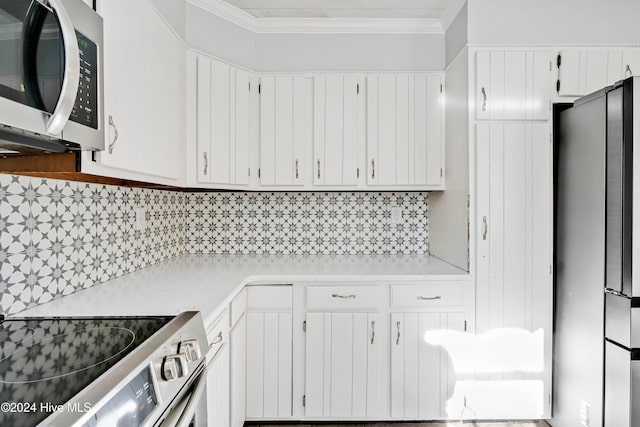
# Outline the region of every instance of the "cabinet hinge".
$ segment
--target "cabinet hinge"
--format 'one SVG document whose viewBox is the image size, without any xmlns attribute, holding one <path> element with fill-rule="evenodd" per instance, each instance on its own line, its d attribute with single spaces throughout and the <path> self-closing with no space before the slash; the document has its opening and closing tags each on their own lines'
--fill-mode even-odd
<svg viewBox="0 0 640 427">
<path fill-rule="evenodd" d="M 303 321 L 303 332 L 306 332 L 306 321 L 307 320 Z"/>
<path fill-rule="evenodd" d="M 357 94 L 359 94 L 359 82 L 357 85 Z"/>
<path fill-rule="evenodd" d="M 261 91 L 261 84 L 259 84 L 258 87 L 258 92 L 260 95 Z"/>
<path fill-rule="evenodd" d="M 556 90 L 559 94 L 560 88 L 560 79 L 558 79 L 556 83 Z"/>
<path fill-rule="evenodd" d="M 303 407 L 306 407 L 306 395 L 303 395 L 302 399 L 302 403 Z"/>
<path fill-rule="evenodd" d="M 468 327 L 467 323 L 467 320 L 464 320 L 464 332 L 468 331 L 467 330 L 467 325 Z"/>
</svg>

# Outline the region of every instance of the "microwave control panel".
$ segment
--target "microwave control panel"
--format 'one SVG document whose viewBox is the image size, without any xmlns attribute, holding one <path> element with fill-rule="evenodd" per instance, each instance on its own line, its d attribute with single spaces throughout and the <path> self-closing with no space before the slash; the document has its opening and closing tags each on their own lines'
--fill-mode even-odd
<svg viewBox="0 0 640 427">
<path fill-rule="evenodd" d="M 98 130 L 98 77 L 96 70 L 98 69 L 97 58 L 97 48 L 96 44 L 82 34 L 76 31 L 80 56 L 80 74 L 79 85 L 75 103 L 69 119 L 75 122 Z"/>
</svg>

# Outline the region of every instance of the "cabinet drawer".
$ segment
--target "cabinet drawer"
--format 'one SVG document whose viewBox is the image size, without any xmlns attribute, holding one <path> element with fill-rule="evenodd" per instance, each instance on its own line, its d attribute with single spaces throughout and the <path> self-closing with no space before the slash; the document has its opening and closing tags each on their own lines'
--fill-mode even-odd
<svg viewBox="0 0 640 427">
<path fill-rule="evenodd" d="M 452 306 L 461 306 L 464 302 L 464 291 L 462 283 L 440 283 L 436 284 L 414 285 L 391 285 L 391 307 L 429 307 Z"/>
<path fill-rule="evenodd" d="M 228 340 L 229 313 L 226 309 L 213 323 L 207 327 L 206 332 L 209 345 L 209 350 L 207 355 L 207 359 L 210 360 Z"/>
<path fill-rule="evenodd" d="M 231 303 L 231 322 L 230 324 L 232 328 L 246 311 L 247 307 L 247 289 L 243 288 L 241 292 L 235 297 Z"/>
<path fill-rule="evenodd" d="M 310 286 L 306 288 L 306 308 L 309 310 L 355 310 L 376 309 L 380 306 L 382 299 L 382 294 L 379 286 Z"/>
<path fill-rule="evenodd" d="M 292 285 L 256 285 L 247 287 L 247 309 L 255 311 L 291 311 L 292 307 Z"/>
</svg>

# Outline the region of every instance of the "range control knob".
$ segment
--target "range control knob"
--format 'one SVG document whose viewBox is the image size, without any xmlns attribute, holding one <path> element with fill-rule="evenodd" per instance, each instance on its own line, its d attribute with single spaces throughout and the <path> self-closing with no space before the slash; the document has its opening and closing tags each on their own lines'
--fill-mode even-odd
<svg viewBox="0 0 640 427">
<path fill-rule="evenodd" d="M 191 339 L 180 342 L 180 352 L 185 354 L 188 362 L 192 362 L 200 359 L 202 355 L 198 340 L 196 339 Z"/>
<path fill-rule="evenodd" d="M 162 365 L 162 375 L 164 379 L 168 381 L 172 381 L 188 374 L 187 358 L 184 353 L 181 352 L 179 353 L 167 356 L 165 358 Z"/>
</svg>

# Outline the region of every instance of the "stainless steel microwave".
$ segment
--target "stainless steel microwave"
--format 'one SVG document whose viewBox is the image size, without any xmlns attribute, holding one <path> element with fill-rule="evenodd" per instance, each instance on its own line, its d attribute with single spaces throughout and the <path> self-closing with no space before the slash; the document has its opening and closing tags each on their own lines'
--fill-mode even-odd
<svg viewBox="0 0 640 427">
<path fill-rule="evenodd" d="M 60 152 L 83 149 L 90 150 L 102 150 L 104 145 L 102 61 L 103 25 L 102 18 L 82 0 L 0 0 L 0 156 L 27 154 L 35 152 Z"/>
</svg>

